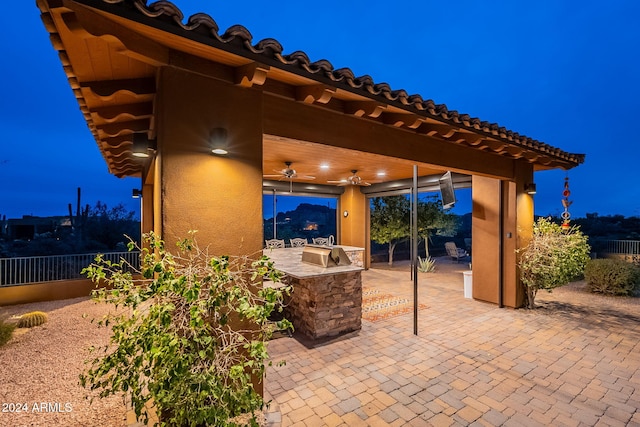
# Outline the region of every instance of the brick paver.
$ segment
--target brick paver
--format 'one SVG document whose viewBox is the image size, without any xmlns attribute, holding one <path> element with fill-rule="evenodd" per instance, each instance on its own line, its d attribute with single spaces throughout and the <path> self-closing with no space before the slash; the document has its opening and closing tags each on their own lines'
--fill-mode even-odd
<svg viewBox="0 0 640 427">
<path fill-rule="evenodd" d="M 486 426 L 556 425 L 577 426 L 603 425 L 640 426 L 640 299 L 606 297 L 587 294 L 578 283 L 538 295 L 536 310 L 514 310 L 463 298 L 462 266 L 439 260 L 437 274 L 420 274 L 419 299 L 429 307 L 419 311 L 418 336 L 414 336 L 412 314 L 375 322 L 363 321 L 362 330 L 316 345 L 298 337 L 277 339 L 269 342 L 269 351 L 274 361 L 286 360 L 286 366 L 269 366 L 265 380 L 265 390 L 279 416 L 269 417 L 272 426 L 388 426 L 452 426 L 463 425 Z M 412 296 L 412 283 L 407 269 L 371 269 L 362 273 L 364 285 L 400 295 Z"/>
</svg>

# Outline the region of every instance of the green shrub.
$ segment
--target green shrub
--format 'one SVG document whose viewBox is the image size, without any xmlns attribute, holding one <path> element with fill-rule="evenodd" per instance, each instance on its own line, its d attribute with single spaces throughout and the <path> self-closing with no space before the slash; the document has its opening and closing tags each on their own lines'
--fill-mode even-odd
<svg viewBox="0 0 640 427">
<path fill-rule="evenodd" d="M 528 245 L 518 250 L 519 258 L 518 264 L 522 283 L 524 285 L 528 308 L 535 309 L 535 297 L 538 290 L 543 289 L 549 291 L 557 287 L 562 286 L 582 276 L 585 266 L 589 260 L 590 247 L 587 242 L 587 237 L 575 226 L 566 231 L 559 225 L 546 218 L 540 218 L 534 224 L 532 238 Z"/>
<path fill-rule="evenodd" d="M 48 319 L 48 317 L 46 313 L 39 311 L 35 311 L 33 312 L 27 313 L 21 316 L 18 321 L 17 327 L 22 328 L 30 328 L 44 324 Z"/>
<path fill-rule="evenodd" d="M 640 268 L 631 263 L 618 259 L 596 259 L 588 262 L 585 271 L 585 279 L 588 284 L 588 288 L 591 292 L 612 295 L 629 295 L 640 287 Z"/>
<path fill-rule="evenodd" d="M 435 267 L 435 260 L 429 256 L 428 255 L 425 259 L 418 257 L 419 263 L 418 270 L 423 273 L 425 273 L 434 272 L 436 268 Z"/>
<path fill-rule="evenodd" d="M 9 341 L 16 326 L 14 323 L 5 322 L 6 319 L 0 318 L 0 348 Z"/>
<path fill-rule="evenodd" d="M 100 397 L 125 393 L 129 398 L 137 419 L 147 425 L 150 419 L 145 406 L 152 401 L 163 426 L 225 426 L 238 424 L 229 420 L 240 415 L 251 415 L 247 423 L 257 427 L 255 412 L 262 409 L 265 403 L 254 387 L 253 380 L 262 381 L 268 359 L 266 342 L 274 331 L 293 327 L 286 319 L 273 323 L 268 320 L 272 312 L 281 310 L 284 295 L 290 288 L 276 289 L 262 286 L 263 277 L 279 283 L 281 275 L 266 256 L 253 261 L 248 257 L 211 256 L 197 245 L 193 231 L 189 238 L 179 241 L 176 252 L 170 253 L 161 239 L 153 233 L 143 235 L 146 246 L 142 248 L 131 242 L 128 249 L 141 251 L 141 270 L 134 276 L 125 261 L 113 263 L 100 257 L 83 271 L 97 284 L 108 286 L 94 291 L 94 300 L 126 309 L 114 311 L 97 323 L 112 329 L 110 344 L 92 348 L 96 358 L 89 362 L 91 367 L 80 375 L 81 385 L 100 392 Z"/>
</svg>

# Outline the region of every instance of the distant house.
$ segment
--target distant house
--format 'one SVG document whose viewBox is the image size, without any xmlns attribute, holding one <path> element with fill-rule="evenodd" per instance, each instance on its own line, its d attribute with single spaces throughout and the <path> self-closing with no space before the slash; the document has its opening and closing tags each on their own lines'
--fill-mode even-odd
<svg viewBox="0 0 640 427">
<path fill-rule="evenodd" d="M 319 227 L 318 223 L 316 222 L 312 222 L 306 221 L 304 226 L 303 229 L 305 231 L 317 231 Z"/>
<path fill-rule="evenodd" d="M 32 240 L 41 237 L 55 237 L 70 231 L 72 227 L 71 222 L 68 216 L 58 216 L 42 217 L 25 215 L 21 218 L 15 219 L 7 219 L 3 231 L 6 239 L 13 240 Z"/>
</svg>

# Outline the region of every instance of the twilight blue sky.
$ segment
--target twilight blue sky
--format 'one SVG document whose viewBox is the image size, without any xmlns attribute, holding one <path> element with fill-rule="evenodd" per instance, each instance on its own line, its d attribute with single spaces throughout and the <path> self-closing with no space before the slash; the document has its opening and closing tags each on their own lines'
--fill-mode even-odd
<svg viewBox="0 0 640 427">
<path fill-rule="evenodd" d="M 241 24 L 252 33 L 255 43 L 264 38 L 275 38 L 283 45 L 285 53 L 304 50 L 312 61 L 327 59 L 337 68 L 350 67 L 356 75 L 370 74 L 376 83 L 387 82 L 393 88 L 419 94 L 458 111 L 491 122 L 565 150 L 587 155 L 585 164 L 569 171 L 573 217 L 582 217 L 588 212 L 640 216 L 640 146 L 635 125 L 640 121 L 640 2 L 633 0 L 594 1 L 556 0 L 523 1 L 503 0 L 446 2 L 439 0 L 409 0 L 326 3 L 301 6 L 301 2 L 175 0 L 186 16 L 204 11 L 215 19 L 223 33 L 230 25 Z M 68 202 L 75 204 L 77 186 L 82 188 L 84 204 L 100 200 L 112 206 L 123 201 L 129 209 L 136 209 L 139 201 L 131 199 L 131 190 L 139 186 L 139 179 L 120 179 L 110 176 L 77 105 L 59 61 L 40 20 L 35 0 L 15 1 L 0 26 L 0 41 L 3 52 L 0 106 L 0 216 L 19 217 L 24 214 L 45 215 L 65 214 Z M 560 214 L 565 171 L 537 172 L 536 214 Z"/>
</svg>

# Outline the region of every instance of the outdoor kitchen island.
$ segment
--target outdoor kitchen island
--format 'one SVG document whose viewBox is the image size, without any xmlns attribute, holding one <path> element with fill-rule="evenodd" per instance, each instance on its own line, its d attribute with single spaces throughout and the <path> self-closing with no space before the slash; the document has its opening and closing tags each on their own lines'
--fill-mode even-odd
<svg viewBox="0 0 640 427">
<path fill-rule="evenodd" d="M 312 339 L 326 338 L 361 329 L 362 307 L 362 289 L 361 272 L 363 268 L 351 263 L 344 249 L 352 251 L 364 250 L 360 248 L 334 246 L 309 246 L 302 248 L 267 249 L 262 252 L 273 261 L 276 268 L 286 274 L 282 282 L 292 287 L 292 294 L 286 299 L 285 315 L 293 324 L 296 331 Z"/>
</svg>

